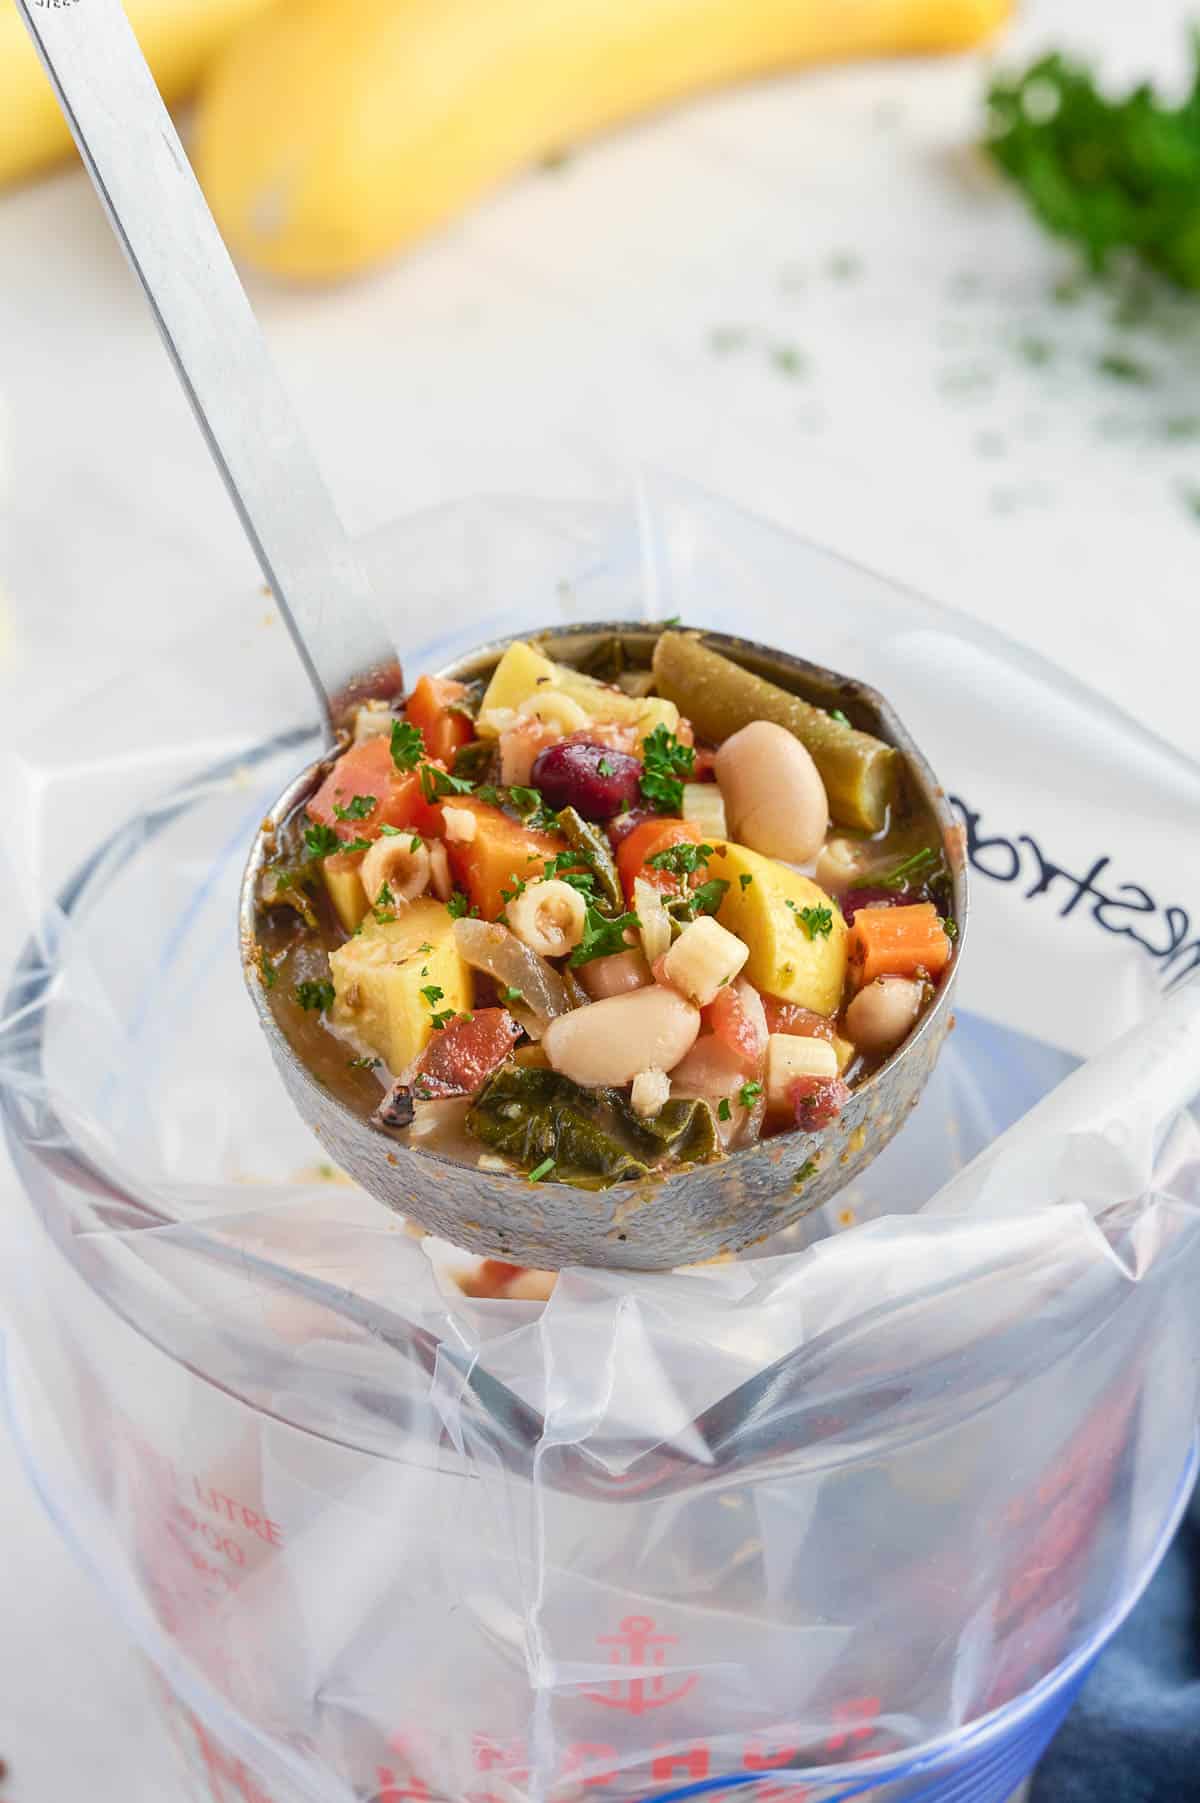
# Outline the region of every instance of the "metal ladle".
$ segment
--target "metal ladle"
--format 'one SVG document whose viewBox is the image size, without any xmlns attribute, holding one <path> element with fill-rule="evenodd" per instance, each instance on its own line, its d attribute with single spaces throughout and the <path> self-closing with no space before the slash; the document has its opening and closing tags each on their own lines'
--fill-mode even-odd
<svg viewBox="0 0 1200 1803">
<path fill-rule="evenodd" d="M 118 0 L 17 0 L 113 227 L 140 281 L 182 384 L 319 699 L 333 741 L 358 700 L 398 695 L 402 677 L 394 650 L 373 616 L 365 578 L 263 344 L 253 313 Z M 571 1263 L 659 1270 L 725 1255 L 778 1232 L 835 1194 L 876 1156 L 915 1104 L 948 1030 L 956 959 L 935 1000 L 903 1047 L 854 1092 L 837 1120 L 821 1131 L 762 1142 L 713 1165 L 598 1191 L 528 1179 L 385 1137 L 314 1074 L 292 1046 L 254 964 L 260 871 L 273 852 L 274 834 L 260 832 L 251 850 L 241 896 L 240 928 L 249 989 L 285 1088 L 334 1158 L 375 1197 L 456 1244 L 478 1252 L 551 1269 Z M 766 647 L 709 634 L 711 644 L 821 704 L 855 707 L 857 721 L 903 750 L 910 781 L 939 826 L 953 881 L 961 950 L 967 902 L 962 837 L 942 789 L 885 701 L 871 689 Z M 304 804 L 328 763 L 323 756 L 297 777 L 267 816 L 277 826 Z M 551 655 L 583 651 L 601 628 L 585 626 L 549 639 Z M 488 645 L 454 668 L 456 675 L 486 674 L 502 648 Z M 619 628 L 646 651 L 654 636 L 643 624 Z"/>
</svg>

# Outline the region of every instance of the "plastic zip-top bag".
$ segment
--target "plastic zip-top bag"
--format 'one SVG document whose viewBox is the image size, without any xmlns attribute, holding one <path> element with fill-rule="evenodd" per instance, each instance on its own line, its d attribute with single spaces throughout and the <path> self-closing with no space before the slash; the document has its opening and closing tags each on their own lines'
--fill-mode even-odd
<svg viewBox="0 0 1200 1803">
<path fill-rule="evenodd" d="M 243 991 L 234 916 L 241 865 L 258 820 L 319 743 L 283 631 L 229 613 L 219 680 L 207 630 L 172 640 L 132 675 L 96 667 L 56 713 L 6 695 L 11 890 L 27 908 L 30 938 L 10 984 L 0 1056 L 9 1142 L 28 1203 L 28 1262 L 8 1283 L 8 1411 L 33 1482 L 159 1671 L 204 1794 L 262 1800 L 614 1798 L 750 1787 L 757 1798 L 1004 1796 L 1038 1753 L 1087 1663 L 1144 1585 L 1190 1487 L 1197 1395 L 1200 1139 L 1186 1105 L 1200 1083 L 1200 770 L 1057 671 L 990 632 L 684 487 L 655 480 L 625 510 L 483 503 L 407 522 L 367 545 L 375 586 L 412 674 L 502 633 L 579 620 L 674 617 L 774 644 L 870 682 L 887 696 L 949 786 L 966 835 L 974 898 L 955 1029 L 913 1116 L 877 1161 L 813 1217 L 741 1260 L 662 1275 L 567 1270 L 547 1303 L 469 1300 L 454 1282 L 455 1258 L 338 1178 L 284 1096 Z"/>
</svg>

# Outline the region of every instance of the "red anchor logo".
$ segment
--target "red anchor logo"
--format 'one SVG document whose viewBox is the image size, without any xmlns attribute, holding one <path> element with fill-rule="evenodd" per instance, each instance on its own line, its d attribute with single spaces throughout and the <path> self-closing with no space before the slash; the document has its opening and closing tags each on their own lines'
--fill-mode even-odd
<svg viewBox="0 0 1200 1803">
<path fill-rule="evenodd" d="M 586 1691 L 581 1694 L 601 1705 L 639 1715 L 679 1700 L 691 1691 L 698 1682 L 698 1674 L 693 1674 L 673 1689 L 668 1688 L 665 1677 L 639 1676 L 626 1680 L 614 1679 L 603 1691 Z M 677 1644 L 678 1636 L 656 1633 L 654 1620 L 644 1616 L 634 1615 L 621 1620 L 619 1634 L 598 1637 L 597 1644 L 610 1647 L 609 1662 L 618 1667 L 663 1666 L 666 1647 Z"/>
</svg>

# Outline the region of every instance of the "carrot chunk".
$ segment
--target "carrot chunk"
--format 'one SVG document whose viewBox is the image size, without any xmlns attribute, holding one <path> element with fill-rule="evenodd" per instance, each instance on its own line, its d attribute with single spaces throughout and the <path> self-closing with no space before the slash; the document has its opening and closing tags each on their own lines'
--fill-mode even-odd
<svg viewBox="0 0 1200 1803">
<path fill-rule="evenodd" d="M 452 704 L 462 701 L 467 692 L 465 685 L 452 679 L 424 675 L 417 682 L 406 702 L 405 712 L 407 721 L 420 729 L 429 758 L 443 760 L 451 768 L 456 751 L 475 736 L 471 720 Z"/>
<path fill-rule="evenodd" d="M 905 906 L 857 909 L 849 934 L 849 964 L 855 980 L 860 987 L 884 975 L 913 976 L 921 972 L 935 978 L 950 960 L 951 945 L 933 903 L 925 902 Z"/>
</svg>

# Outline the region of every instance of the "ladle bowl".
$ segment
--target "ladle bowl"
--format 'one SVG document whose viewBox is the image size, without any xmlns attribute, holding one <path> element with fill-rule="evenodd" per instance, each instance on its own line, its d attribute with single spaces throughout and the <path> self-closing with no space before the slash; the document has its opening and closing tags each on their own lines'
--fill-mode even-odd
<svg viewBox="0 0 1200 1803">
<path fill-rule="evenodd" d="M 883 1065 L 855 1088 L 837 1120 L 817 1132 L 789 1132 L 735 1152 L 720 1161 L 592 1191 L 561 1182 L 532 1182 L 518 1173 L 489 1168 L 495 1161 L 481 1145 L 478 1164 L 374 1130 L 367 1116 L 333 1093 L 296 1052 L 272 1004 L 259 959 L 259 878 L 271 855 L 274 832 L 307 801 L 330 766 L 328 753 L 302 771 L 280 796 L 254 842 L 243 879 L 240 903 L 242 958 L 247 987 L 283 1082 L 294 1104 L 337 1164 L 376 1199 L 437 1235 L 473 1252 L 549 1270 L 573 1264 L 661 1271 L 729 1255 L 779 1232 L 834 1197 L 878 1156 L 918 1102 L 952 1022 L 953 990 L 967 928 L 968 896 L 962 829 L 927 762 L 886 700 L 871 687 L 773 648 L 725 634 L 706 632 L 706 644 L 816 705 L 848 711 L 855 724 L 901 751 L 911 796 L 936 822 L 950 875 L 959 934 L 956 952 L 934 999 L 911 1034 Z M 643 623 L 611 622 L 552 628 L 533 634 L 551 657 L 572 664 L 614 633 L 648 663 L 659 629 Z M 439 672 L 465 681 L 489 675 L 512 638 L 486 643 Z"/>
</svg>

